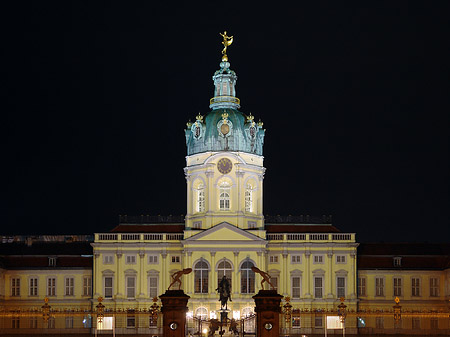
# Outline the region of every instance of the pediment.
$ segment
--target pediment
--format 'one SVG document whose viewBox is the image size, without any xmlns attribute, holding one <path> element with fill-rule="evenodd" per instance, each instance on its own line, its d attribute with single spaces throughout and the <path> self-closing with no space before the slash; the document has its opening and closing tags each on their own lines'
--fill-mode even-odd
<svg viewBox="0 0 450 337">
<path fill-rule="evenodd" d="M 226 242 L 232 241 L 237 242 L 235 241 L 258 242 L 258 243 L 266 241 L 257 236 L 239 228 L 226 222 L 223 222 L 219 224 L 193 236 L 185 240 L 185 242 L 189 242 L 216 241 Z"/>
</svg>

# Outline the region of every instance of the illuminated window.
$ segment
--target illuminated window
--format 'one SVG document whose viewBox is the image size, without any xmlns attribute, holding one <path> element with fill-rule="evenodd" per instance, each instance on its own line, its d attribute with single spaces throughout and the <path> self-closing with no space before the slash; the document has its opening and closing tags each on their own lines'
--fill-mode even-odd
<svg viewBox="0 0 450 337">
<path fill-rule="evenodd" d="M 359 277 L 358 280 L 358 296 L 366 296 L 366 278 L 364 277 Z"/>
<path fill-rule="evenodd" d="M 229 210 L 230 208 L 230 186 L 227 182 L 223 182 L 220 186 L 219 193 L 219 209 L 222 210 Z"/>
<path fill-rule="evenodd" d="M 430 278 L 430 296 L 433 297 L 439 297 L 439 278 Z"/>
<path fill-rule="evenodd" d="M 225 276 L 226 276 L 230 285 L 230 289 L 231 288 L 232 282 L 231 278 L 232 274 L 232 267 L 231 263 L 225 260 L 222 260 L 218 265 L 217 269 L 218 283 L 219 284 L 224 275 Z"/>
<path fill-rule="evenodd" d="M 207 309 L 203 307 L 200 307 L 196 309 L 196 311 L 195 315 L 198 319 L 202 320 L 206 320 L 208 317 L 208 311 Z"/>
<path fill-rule="evenodd" d="M 394 296 L 402 296 L 402 279 L 398 277 L 394 277 L 393 280 L 394 292 Z"/>
<path fill-rule="evenodd" d="M 204 212 L 205 210 L 205 190 L 203 184 L 201 184 L 197 187 L 196 192 L 196 212 Z"/>
<path fill-rule="evenodd" d="M 245 192 L 245 211 L 248 212 L 253 212 L 253 189 L 252 185 L 248 184 L 247 184 Z"/>
<path fill-rule="evenodd" d="M 126 286 L 126 297 L 129 298 L 135 298 L 136 286 L 136 277 L 134 276 L 126 276 L 125 280 Z"/>
<path fill-rule="evenodd" d="M 421 289 L 420 278 L 414 277 L 411 280 L 412 289 L 411 287 L 412 292 L 411 295 L 414 296 L 421 296 Z"/>
<path fill-rule="evenodd" d="M 385 281 L 383 277 L 376 277 L 375 280 L 375 296 L 385 296 Z"/>
<path fill-rule="evenodd" d="M 38 278 L 36 277 L 30 277 L 29 280 L 29 296 L 37 296 L 38 294 Z"/>
<path fill-rule="evenodd" d="M 323 298 L 323 277 L 321 276 L 316 276 L 313 278 L 314 284 L 314 298 Z"/>
<path fill-rule="evenodd" d="M 73 296 L 74 294 L 74 278 L 72 277 L 66 277 L 65 280 L 65 293 L 64 291 L 65 296 Z"/>
<path fill-rule="evenodd" d="M 194 288 L 195 293 L 208 293 L 208 284 L 209 268 L 207 263 L 204 260 L 200 260 L 194 267 Z"/>
<path fill-rule="evenodd" d="M 241 293 L 245 294 L 250 293 L 254 293 L 255 291 L 255 274 L 251 269 L 251 267 L 255 267 L 253 263 L 249 261 L 245 261 L 242 265 L 240 270 L 241 274 Z"/>
<path fill-rule="evenodd" d="M 90 276 L 84 276 L 83 279 L 83 296 L 90 296 L 92 293 L 92 277 Z"/>
<path fill-rule="evenodd" d="M 148 292 L 149 294 L 149 298 L 151 299 L 158 296 L 158 275 L 150 275 L 148 278 L 148 284 L 149 288 Z"/>
<path fill-rule="evenodd" d="M 337 296 L 338 298 L 347 296 L 346 295 L 346 278 L 342 276 L 338 276 L 337 278 L 336 276 L 336 288 Z"/>
<path fill-rule="evenodd" d="M 108 276 L 104 277 L 104 297 L 107 298 L 112 298 L 113 294 L 113 277 L 111 276 Z"/>
<path fill-rule="evenodd" d="M 301 295 L 301 277 L 299 276 L 293 276 L 291 279 L 292 284 L 292 288 L 291 292 L 293 300 L 294 299 L 300 299 Z"/>
<path fill-rule="evenodd" d="M 56 296 L 56 277 L 50 277 L 48 278 L 47 279 L 47 296 Z"/>
<path fill-rule="evenodd" d="M 20 278 L 11 278 L 11 296 L 20 296 Z"/>
</svg>

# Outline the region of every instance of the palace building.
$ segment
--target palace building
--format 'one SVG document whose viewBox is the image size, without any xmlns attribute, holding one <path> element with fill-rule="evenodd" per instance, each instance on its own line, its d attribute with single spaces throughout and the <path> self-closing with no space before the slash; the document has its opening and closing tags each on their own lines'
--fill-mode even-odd
<svg viewBox="0 0 450 337">
<path fill-rule="evenodd" d="M 225 276 L 231 284 L 231 301 L 227 303 L 232 317 L 237 319 L 251 315 L 255 305 L 252 297 L 261 289 L 261 276 L 251 271 L 253 266 L 267 272 L 278 293 L 290 299 L 290 304 L 298 316 L 290 325 L 308 333 L 323 333 L 325 323 L 323 313 L 336 311 L 344 297 L 347 311 L 355 314 L 346 319 L 350 333 L 364 332 L 371 333 L 396 328 L 394 319 L 386 314 L 393 306 L 395 297 L 399 298 L 404 309 L 440 313 L 449 311 L 450 287 L 450 245 L 376 244 L 358 244 L 355 233 L 343 233 L 333 225 L 330 216 L 264 216 L 263 205 L 264 158 L 263 153 L 265 134 L 263 123 L 254 116 L 240 111 L 240 101 L 236 94 L 237 77 L 225 55 L 213 76 L 214 94 L 210 101 L 210 111 L 204 115 L 198 114 L 193 123 L 189 122 L 185 131 L 187 150 L 185 173 L 187 200 L 187 208 L 185 217 L 163 216 L 122 216 L 117 226 L 107 233 L 96 233 L 91 237 L 70 236 L 52 237 L 14 237 L 0 244 L 0 290 L 1 328 L 12 333 L 22 329 L 50 329 L 40 321 L 18 315 L 21 311 L 38 312 L 47 297 L 53 309 L 65 313 L 52 327 L 64 332 L 79 331 L 92 327 L 88 312 L 94 312 L 100 296 L 106 312 L 126 312 L 116 324 L 121 333 L 156 333 L 157 326 L 146 316 L 133 316 L 146 311 L 153 305 L 153 299 L 164 293 L 171 283 L 171 274 L 185 268 L 192 268 L 192 273 L 183 276 L 181 288 L 190 297 L 187 316 L 209 319 L 218 317 L 220 306 L 217 289 L 219 281 Z M 402 328 L 413 330 L 419 328 L 449 331 L 449 321 L 443 315 L 405 318 Z"/>
</svg>

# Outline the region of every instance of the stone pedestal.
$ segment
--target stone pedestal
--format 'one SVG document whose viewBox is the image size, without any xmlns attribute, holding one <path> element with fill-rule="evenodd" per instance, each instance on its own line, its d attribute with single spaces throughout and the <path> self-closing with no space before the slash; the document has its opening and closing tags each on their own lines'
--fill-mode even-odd
<svg viewBox="0 0 450 337">
<path fill-rule="evenodd" d="M 279 332 L 280 328 L 279 323 L 279 315 L 281 312 L 281 299 L 284 298 L 275 291 L 277 290 L 261 290 L 252 298 L 255 300 L 256 326 L 257 337 L 272 337 L 279 336 Z"/>
<path fill-rule="evenodd" d="M 185 337 L 186 313 L 188 310 L 187 304 L 190 297 L 181 290 L 167 290 L 164 294 L 159 296 L 161 300 L 162 304 L 161 311 L 163 314 L 163 337 Z"/>
</svg>

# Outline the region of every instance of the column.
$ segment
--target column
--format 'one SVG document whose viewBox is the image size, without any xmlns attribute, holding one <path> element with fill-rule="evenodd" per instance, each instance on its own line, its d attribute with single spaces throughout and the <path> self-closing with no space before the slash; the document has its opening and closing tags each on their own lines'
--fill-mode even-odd
<svg viewBox="0 0 450 337">
<path fill-rule="evenodd" d="M 288 280 L 290 277 L 288 270 L 288 266 L 287 261 L 288 254 L 286 251 L 282 253 L 283 261 L 283 296 L 287 296 L 288 294 Z"/>
<path fill-rule="evenodd" d="M 170 283 L 168 283 L 168 276 L 166 275 L 168 271 L 167 270 L 166 261 L 167 263 L 167 254 L 168 253 L 165 252 L 161 253 L 162 260 L 161 269 L 161 282 L 163 290 L 168 288 L 168 287 Z"/>
<path fill-rule="evenodd" d="M 328 252 L 327 254 L 328 262 L 328 276 L 326 279 L 326 287 L 328 290 L 327 298 L 332 298 L 336 297 L 333 295 L 333 281 L 334 277 L 333 272 L 333 254 L 332 252 Z"/>
<path fill-rule="evenodd" d="M 102 291 L 102 286 L 101 282 L 102 280 L 101 275 L 102 275 L 99 269 L 99 267 L 100 253 L 96 252 L 94 254 L 94 263 L 93 274 L 92 276 L 94 289 L 93 294 L 94 292 L 93 298 L 96 299 L 100 296 L 100 292 Z"/>
<path fill-rule="evenodd" d="M 356 284 L 357 277 L 356 268 L 356 254 L 357 253 L 354 252 L 350 253 L 351 261 L 351 273 L 348 277 L 349 285 L 348 284 L 348 289 L 350 293 L 350 299 L 355 299 L 357 295 Z"/>
<path fill-rule="evenodd" d="M 191 294 L 193 289 L 192 282 L 194 276 L 192 275 L 195 273 L 191 273 L 186 276 L 185 280 L 186 288 L 185 286 L 186 293 Z M 186 268 L 192 268 L 192 251 L 187 251 L 187 263 Z"/>
<path fill-rule="evenodd" d="M 122 281 L 124 277 L 121 266 L 122 260 L 122 252 L 116 252 L 117 261 L 116 262 L 116 275 L 115 279 L 116 287 L 116 298 L 123 298 L 123 293 L 121 292 L 125 289 L 122 289 L 123 285 L 122 286 Z"/>
<path fill-rule="evenodd" d="M 240 287 L 239 278 L 239 262 L 238 260 L 239 252 L 237 251 L 234 252 L 234 272 L 232 275 L 233 280 L 232 281 L 233 292 L 235 296 L 237 296 L 239 292 L 239 285 Z"/>
<path fill-rule="evenodd" d="M 140 261 L 139 278 L 138 291 L 139 297 L 145 298 L 145 276 L 144 271 L 145 257 L 145 253 L 144 251 L 140 251 L 139 254 Z"/>
<path fill-rule="evenodd" d="M 264 267 L 264 265 L 262 261 L 262 251 L 257 251 L 257 267 L 261 270 L 266 271 L 268 270 L 263 269 Z M 262 279 L 260 275 L 257 275 L 255 280 L 256 282 L 255 287 L 255 291 L 257 291 L 263 288 L 260 288 L 260 284 Z M 267 289 L 267 284 L 266 287 Z M 270 285 L 269 288 L 270 290 Z"/>
<path fill-rule="evenodd" d="M 306 253 L 305 251 L 305 289 L 306 293 L 305 294 L 305 298 L 310 298 L 312 297 L 311 286 L 311 281 L 312 277 L 310 267 L 310 258 L 311 254 L 308 250 Z"/>
<path fill-rule="evenodd" d="M 216 252 L 212 251 L 210 253 L 210 262 L 211 270 L 209 284 L 209 290 L 210 294 L 214 295 L 215 293 L 217 278 L 215 268 L 215 258 Z"/>
</svg>

